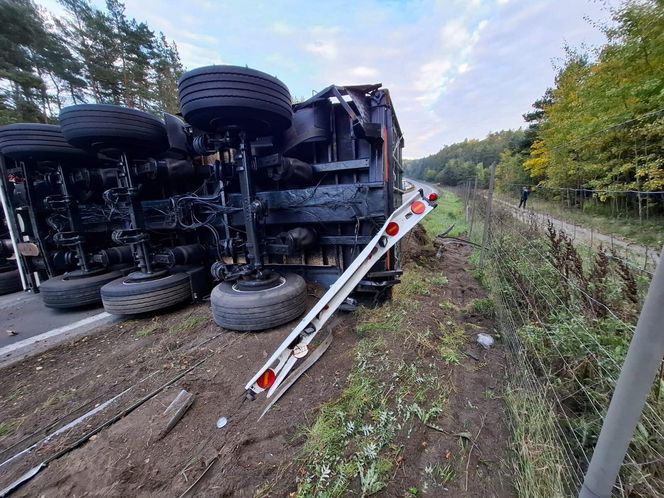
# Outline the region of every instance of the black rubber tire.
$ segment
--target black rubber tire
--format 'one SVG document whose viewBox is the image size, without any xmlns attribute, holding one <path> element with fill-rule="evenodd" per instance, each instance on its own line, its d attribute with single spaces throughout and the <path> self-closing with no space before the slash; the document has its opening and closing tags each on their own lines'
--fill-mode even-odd
<svg viewBox="0 0 664 498">
<path fill-rule="evenodd" d="M 227 329 L 241 331 L 259 331 L 279 326 L 289 322 L 303 314 L 306 309 L 307 286 L 305 281 L 301 276 L 291 273 L 282 274 L 282 284 L 275 288 L 253 291 L 238 291 L 232 282 L 222 282 L 213 289 L 210 298 L 213 317 L 218 325 Z"/>
<path fill-rule="evenodd" d="M 105 310 L 109 313 L 117 315 L 134 315 L 148 313 L 167 308 L 186 302 L 192 302 L 192 290 L 190 276 L 187 272 L 175 273 L 151 280 L 132 281 L 130 275 L 113 281 L 101 288 L 101 296 Z"/>
<path fill-rule="evenodd" d="M 40 285 L 40 295 L 46 307 L 58 309 L 72 309 L 101 303 L 100 289 L 106 284 L 124 275 L 123 271 L 112 271 L 109 272 L 82 278 L 71 278 L 66 274 L 54 277 L 47 280 Z"/>
<path fill-rule="evenodd" d="M 64 137 L 70 144 L 83 149 L 97 151 L 108 149 L 116 149 L 128 153 L 151 154 L 158 154 L 168 149 L 169 145 L 165 125 L 161 120 L 145 112 L 120 106 L 105 104 L 83 104 L 67 107 L 61 110 L 59 119 Z"/>
<path fill-rule="evenodd" d="M 16 160 L 57 161 L 73 161 L 77 163 L 96 159 L 86 152 L 69 144 L 63 134 L 60 126 L 48 124 L 18 123 L 0 127 L 0 152 L 7 157 Z"/>
<path fill-rule="evenodd" d="M 274 135 L 282 132 L 291 126 L 293 114 L 291 97 L 287 86 L 276 78 L 260 71 L 236 66 L 214 65 L 195 69 L 184 74 L 179 81 L 179 96 L 182 113 L 186 121 L 200 130 L 211 132 L 220 131 L 228 127 L 237 126 L 248 132 L 258 135 Z"/>
<path fill-rule="evenodd" d="M 0 295 L 5 295 L 23 290 L 19 272 L 15 265 L 11 266 L 0 267 Z"/>
</svg>

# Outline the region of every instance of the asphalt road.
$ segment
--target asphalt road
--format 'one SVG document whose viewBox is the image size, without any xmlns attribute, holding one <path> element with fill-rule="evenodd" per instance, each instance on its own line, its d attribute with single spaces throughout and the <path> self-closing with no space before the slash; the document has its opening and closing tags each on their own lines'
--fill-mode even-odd
<svg viewBox="0 0 664 498">
<path fill-rule="evenodd" d="M 19 292 L 0 297 L 0 365 L 13 361 L 21 357 L 44 350 L 60 342 L 67 340 L 84 333 L 94 328 L 118 319 L 105 312 L 101 306 L 71 311 L 58 311 L 44 307 L 39 295 L 25 292 Z"/>
<path fill-rule="evenodd" d="M 440 194 L 439 189 L 435 186 L 431 184 L 424 182 L 420 180 L 415 180 L 408 178 L 404 179 L 408 181 L 414 185 L 416 189 L 422 189 L 426 197 L 431 193 L 435 193 Z"/>
</svg>

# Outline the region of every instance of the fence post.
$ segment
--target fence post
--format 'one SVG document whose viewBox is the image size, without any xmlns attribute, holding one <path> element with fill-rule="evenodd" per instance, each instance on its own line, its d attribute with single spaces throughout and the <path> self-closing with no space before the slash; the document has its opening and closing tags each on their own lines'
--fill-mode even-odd
<svg viewBox="0 0 664 498">
<path fill-rule="evenodd" d="M 664 319 L 664 247 L 639 317 L 638 323 L 622 368 L 588 469 L 578 498 L 610 498 L 616 479 L 650 391 L 655 376 L 664 355 L 664 336 L 661 325 Z"/>
<path fill-rule="evenodd" d="M 470 180 L 466 180 L 464 186 L 464 203 L 465 207 L 464 211 L 465 217 L 465 221 L 468 222 L 469 218 L 469 214 L 470 192 Z"/>
<path fill-rule="evenodd" d="M 487 204 L 484 228 L 480 258 L 480 269 L 484 269 L 484 263 L 488 242 L 489 244 L 491 218 L 492 214 L 492 205 L 495 182 L 496 167 L 494 162 L 491 167 L 491 172 L 489 188 L 489 192 L 487 198 Z"/>
<path fill-rule="evenodd" d="M 476 206 L 476 197 L 478 181 L 478 177 L 475 176 L 474 186 L 471 199 L 472 204 L 471 205 L 470 221 L 469 226 L 468 235 L 468 239 L 472 241 L 472 236 L 474 221 L 474 217 Z"/>
</svg>

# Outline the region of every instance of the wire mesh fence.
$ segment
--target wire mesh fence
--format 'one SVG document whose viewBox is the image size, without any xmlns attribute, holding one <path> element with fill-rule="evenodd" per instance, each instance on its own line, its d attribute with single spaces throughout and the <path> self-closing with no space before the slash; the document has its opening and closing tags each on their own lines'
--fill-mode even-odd
<svg viewBox="0 0 664 498">
<path fill-rule="evenodd" d="M 602 241 L 589 243 L 534 212 L 516 214 L 511 207 L 493 202 L 483 279 L 495 298 L 500 331 L 510 351 L 509 384 L 506 400 L 511 416 L 516 458 L 516 487 L 521 496 L 572 496 L 578 493 L 591 457 L 652 276 L 650 269 L 636 263 L 634 259 Z M 660 369 L 623 465 L 615 490 L 615 496 L 664 496 L 664 391 L 664 369 Z M 466 204 L 467 218 L 477 220 L 468 236 L 478 243 L 487 210 L 486 198 L 462 187 L 455 190 Z"/>
</svg>

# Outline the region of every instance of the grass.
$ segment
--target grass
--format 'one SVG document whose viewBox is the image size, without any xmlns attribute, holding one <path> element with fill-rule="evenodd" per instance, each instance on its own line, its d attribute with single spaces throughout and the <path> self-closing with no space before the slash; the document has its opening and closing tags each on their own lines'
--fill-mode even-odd
<svg viewBox="0 0 664 498">
<path fill-rule="evenodd" d="M 454 236 L 458 236 L 464 233 L 467 229 L 467 225 L 465 221 L 464 208 L 463 203 L 459 197 L 448 191 L 442 190 L 437 202 L 438 206 L 427 216 L 423 219 L 422 224 L 431 238 L 445 231 L 450 225 L 455 224 L 449 235 Z"/>
<path fill-rule="evenodd" d="M 171 328 L 171 333 L 179 333 L 188 331 L 194 329 L 208 321 L 208 319 L 205 315 L 201 315 L 194 313 L 192 313 Z"/>
<path fill-rule="evenodd" d="M 461 349 L 465 341 L 465 335 L 463 330 L 456 324 L 450 325 L 451 321 L 441 327 L 442 334 L 438 351 L 442 359 L 448 364 L 459 364 L 463 357 L 463 353 Z"/>
<path fill-rule="evenodd" d="M 493 299 L 489 297 L 485 298 L 479 298 L 474 300 L 471 305 L 473 311 L 484 317 L 489 318 L 494 317 L 495 313 L 495 303 Z"/>
<path fill-rule="evenodd" d="M 443 286 L 448 284 L 449 282 L 448 278 L 444 276 L 434 276 L 429 279 L 429 281 L 432 285 L 439 286 Z"/>
<path fill-rule="evenodd" d="M 511 390 L 506 393 L 506 404 L 509 410 L 512 428 L 512 443 L 516 469 L 514 483 L 518 496 L 562 498 L 573 494 L 565 486 L 568 476 L 565 470 L 568 464 L 563 448 L 557 438 L 558 430 L 554 407 L 547 404 L 541 395 L 522 390 Z"/>
<path fill-rule="evenodd" d="M 444 310 L 447 311 L 455 311 L 459 309 L 455 304 L 449 301 L 444 301 L 440 303 L 439 304 L 439 308 Z"/>
<path fill-rule="evenodd" d="M 4 439 L 13 433 L 22 423 L 24 419 L 21 418 L 14 419 L 0 422 L 0 439 Z"/>
<path fill-rule="evenodd" d="M 394 413 L 388 409 L 385 398 L 376 394 L 384 392 L 385 387 L 376 374 L 381 365 L 385 364 L 385 360 L 377 360 L 381 353 L 380 341 L 365 338 L 356 351 L 356 363 L 346 387 L 339 398 L 323 406 L 312 426 L 306 430 L 306 440 L 302 453 L 305 464 L 305 477 L 299 480 L 296 496 L 302 497 L 315 496 L 343 496 L 353 480 L 358 481 L 363 495 L 376 493 L 385 487 L 399 451 L 393 445 L 397 425 Z"/>
<path fill-rule="evenodd" d="M 432 286 L 435 285 L 434 278 L 429 277 L 426 272 L 417 267 L 415 267 L 403 274 L 399 288 L 399 293 L 407 295 L 420 295 L 427 296 L 431 294 Z M 438 277 L 439 279 L 445 277 Z"/>
<path fill-rule="evenodd" d="M 392 301 L 377 309 L 361 309 L 356 330 L 362 339 L 354 351 L 354 364 L 344 389 L 338 398 L 322 406 L 313 424 L 301 434 L 305 439 L 299 462 L 297 497 L 333 497 L 354 494 L 367 497 L 384 489 L 393 477 L 401 457 L 400 438 L 407 438 L 415 425 L 435 423 L 444 411 L 450 391 L 445 376 L 440 375 L 440 365 L 431 361 L 431 352 L 444 359 L 460 349 L 464 331 L 451 321 L 441 325 L 439 330 L 421 330 L 411 326 L 409 319 L 420 304 L 412 295 L 428 295 L 436 285 L 444 285 L 442 279 L 436 284 L 427 280 L 426 269 L 415 267 L 407 272 Z M 444 465 L 434 465 L 430 476 L 422 476 L 424 486 L 439 485 L 454 477 L 454 471 Z M 407 344 L 414 340 L 415 350 L 425 347 L 427 354 L 415 357 L 402 357 L 411 350 L 387 345 L 392 344 Z M 416 497 L 420 490 L 415 486 L 403 492 Z"/>
<path fill-rule="evenodd" d="M 359 310 L 359 315 L 358 324 L 356 328 L 357 333 L 361 336 L 365 336 L 373 332 L 395 332 L 401 328 L 407 313 L 406 309 L 400 307 L 394 308 L 383 306 L 385 307 L 371 309 L 363 308 Z"/>
<path fill-rule="evenodd" d="M 157 323 L 156 322 L 152 322 L 140 328 L 136 333 L 136 337 L 140 337 L 140 338 L 149 336 L 153 334 L 158 328 L 159 327 Z"/>
<path fill-rule="evenodd" d="M 56 392 L 47 398 L 37 410 L 43 410 L 49 408 L 54 405 L 66 402 L 74 396 L 76 390 L 75 388 L 71 388 L 66 390 Z"/>
<path fill-rule="evenodd" d="M 456 472 L 452 466 L 448 464 L 444 465 L 437 464 L 433 465 L 429 465 L 425 466 L 424 473 L 434 484 L 439 485 L 443 485 L 452 481 L 453 481 L 456 476 Z"/>
</svg>

